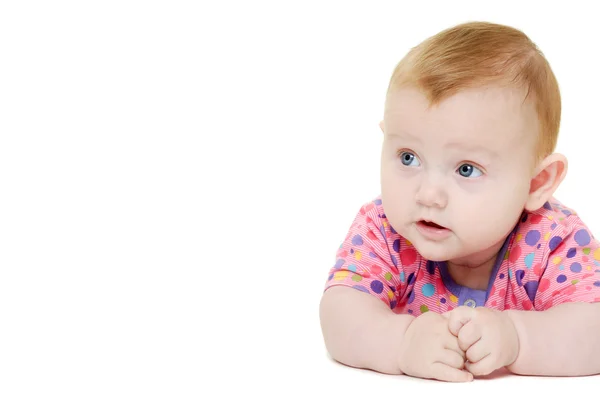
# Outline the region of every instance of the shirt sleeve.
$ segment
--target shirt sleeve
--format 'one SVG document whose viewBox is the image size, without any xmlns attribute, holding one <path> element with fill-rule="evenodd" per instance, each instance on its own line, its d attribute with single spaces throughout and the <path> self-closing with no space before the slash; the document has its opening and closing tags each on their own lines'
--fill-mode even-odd
<svg viewBox="0 0 600 400">
<path fill-rule="evenodd" d="M 536 310 L 542 311 L 563 303 L 572 302 L 584 302 L 591 303 L 600 301 L 600 244 L 593 236 L 589 229 L 578 219 L 562 238 L 559 234 L 549 238 L 548 247 L 550 251 L 536 288 L 525 288 L 531 290 L 536 289 L 534 305 Z"/>
<path fill-rule="evenodd" d="M 398 259 L 391 253 L 397 244 L 389 241 L 392 235 L 386 219 L 379 214 L 380 208 L 376 207 L 377 203 L 372 202 L 362 206 L 360 210 L 355 217 L 345 239 L 337 251 L 334 266 L 329 270 L 329 274 L 324 291 L 333 286 L 341 285 L 353 288 L 377 297 L 393 310 L 396 306 L 401 292 L 401 268 L 398 264 Z"/>
</svg>

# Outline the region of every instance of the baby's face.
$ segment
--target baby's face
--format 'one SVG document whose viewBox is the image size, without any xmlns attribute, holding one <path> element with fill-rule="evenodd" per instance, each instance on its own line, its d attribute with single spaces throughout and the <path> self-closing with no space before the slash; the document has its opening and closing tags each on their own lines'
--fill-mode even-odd
<svg viewBox="0 0 600 400">
<path fill-rule="evenodd" d="M 386 215 L 394 230 L 411 242 L 426 259 L 437 260 L 485 261 L 495 254 L 518 220 L 527 199 L 535 165 L 534 155 L 538 125 L 535 110 L 530 101 L 523 103 L 525 92 L 520 90 L 494 87 L 485 89 L 473 89 L 459 93 L 428 110 L 426 98 L 416 89 L 404 88 L 389 94 L 384 117 L 384 137 L 381 159 L 381 173 L 382 199 Z"/>
</svg>

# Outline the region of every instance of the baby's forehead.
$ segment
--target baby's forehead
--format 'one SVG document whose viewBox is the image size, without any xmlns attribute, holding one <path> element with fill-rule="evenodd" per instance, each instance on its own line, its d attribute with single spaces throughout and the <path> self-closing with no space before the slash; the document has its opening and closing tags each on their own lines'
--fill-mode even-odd
<svg viewBox="0 0 600 400">
<path fill-rule="evenodd" d="M 446 139 L 456 144 L 486 146 L 492 149 L 505 143 L 517 140 L 524 140 L 532 135 L 536 136 L 538 126 L 535 106 L 524 99 L 520 92 L 511 88 L 500 88 L 492 87 L 466 90 L 457 93 L 436 104 L 431 104 L 426 95 L 413 88 L 400 89 L 390 94 L 386 102 L 385 117 L 385 127 L 392 134 L 399 132 L 420 136 L 436 132 L 438 139 Z"/>
</svg>

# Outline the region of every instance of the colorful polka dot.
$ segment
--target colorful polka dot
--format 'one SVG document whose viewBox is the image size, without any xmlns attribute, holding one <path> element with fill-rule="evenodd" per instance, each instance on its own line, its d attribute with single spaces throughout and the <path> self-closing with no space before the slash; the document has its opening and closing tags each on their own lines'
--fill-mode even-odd
<svg viewBox="0 0 600 400">
<path fill-rule="evenodd" d="M 359 282 L 364 278 L 360 275 L 356 274 L 352 276 L 352 280 L 356 282 Z"/>
<path fill-rule="evenodd" d="M 382 282 L 378 280 L 373 280 L 375 281 L 372 281 L 370 286 L 372 291 L 378 294 L 382 293 L 383 289 L 384 286 Z"/>
<path fill-rule="evenodd" d="M 446 303 L 446 299 L 445 298 L 441 298 L 440 301 L 443 305 L 444 304 Z M 598 283 L 600 283 L 599 281 Z"/>
<path fill-rule="evenodd" d="M 522 279 L 523 279 L 525 275 L 525 271 L 523 270 L 517 270 L 515 274 L 517 282 L 518 285 L 521 286 L 523 285 Z"/>
<path fill-rule="evenodd" d="M 551 238 L 549 243 L 549 247 L 551 251 L 555 250 L 560 244 L 562 241 L 563 240 L 562 237 L 556 236 L 555 236 Z"/>
<path fill-rule="evenodd" d="M 351 287 L 353 287 L 353 288 L 366 293 L 370 293 L 368 289 L 361 285 L 355 285 Z"/>
<path fill-rule="evenodd" d="M 556 280 L 558 283 L 562 283 L 566 281 L 567 279 L 567 277 L 563 274 L 559 275 L 556 279 Z"/>
<path fill-rule="evenodd" d="M 594 259 L 600 261 L 600 248 L 599 248 L 595 250 L 593 255 Z"/>
<path fill-rule="evenodd" d="M 429 311 L 428 307 L 426 306 L 428 305 L 421 305 L 420 309 L 421 313 L 425 313 Z"/>
<path fill-rule="evenodd" d="M 409 248 L 400 252 L 400 255 L 401 263 L 406 266 L 413 264 L 416 260 L 417 256 L 417 251 L 413 248 Z"/>
<path fill-rule="evenodd" d="M 524 286 L 526 292 L 528 296 L 531 301 L 535 301 L 534 300 L 538 287 L 538 282 L 534 281 L 528 281 Z"/>
<path fill-rule="evenodd" d="M 435 289 L 434 285 L 430 284 L 426 284 L 422 286 L 421 291 L 422 289 L 422 294 L 426 297 L 430 297 L 434 295 L 435 293 Z"/>
<path fill-rule="evenodd" d="M 532 266 L 535 255 L 536 254 L 532 252 L 525 256 L 524 260 L 525 264 L 528 269 Z"/>
<path fill-rule="evenodd" d="M 336 261 L 336 265 L 335 263 L 334 268 L 338 269 L 342 266 L 344 265 L 345 261 L 344 259 L 339 259 Z"/>
<path fill-rule="evenodd" d="M 339 271 L 334 273 L 334 279 L 337 280 L 342 280 L 346 278 L 349 274 L 348 271 Z"/>
<path fill-rule="evenodd" d="M 574 238 L 578 245 L 583 246 L 585 246 L 589 244 L 591 239 L 589 234 L 586 229 L 580 229 L 575 233 Z"/>
<path fill-rule="evenodd" d="M 518 260 L 521 254 L 521 247 L 517 245 L 518 246 L 516 246 L 510 250 L 509 259 L 509 261 L 514 263 L 515 262 Z"/>
<path fill-rule="evenodd" d="M 359 251 L 355 251 L 355 252 L 354 256 L 357 261 L 360 261 L 362 258 L 362 253 Z"/>
<path fill-rule="evenodd" d="M 541 236 L 540 232 L 537 230 L 532 230 L 527 233 L 527 234 L 525 238 L 525 241 L 528 245 L 533 246 L 538 242 Z"/>
<path fill-rule="evenodd" d="M 581 272 L 582 268 L 581 264 L 577 262 L 571 263 L 570 270 L 575 273 Z"/>
<path fill-rule="evenodd" d="M 573 258 L 576 254 L 576 249 L 574 248 L 570 248 L 567 253 L 566 257 L 569 258 Z"/>
<path fill-rule="evenodd" d="M 397 239 L 395 240 L 394 240 L 393 244 L 393 248 L 395 252 L 399 252 L 400 246 L 400 241 L 401 240 Z"/>
<path fill-rule="evenodd" d="M 552 261 L 554 265 L 559 265 L 562 260 L 562 258 L 558 256 L 556 256 L 552 258 Z"/>
<path fill-rule="evenodd" d="M 412 291 L 409 293 L 407 304 L 412 304 L 413 300 L 414 302 L 415 295 L 414 290 L 410 290 Z"/>
<path fill-rule="evenodd" d="M 359 235 L 355 235 L 352 239 L 352 244 L 356 246 L 359 246 L 363 244 L 363 240 L 361 236 Z"/>
</svg>

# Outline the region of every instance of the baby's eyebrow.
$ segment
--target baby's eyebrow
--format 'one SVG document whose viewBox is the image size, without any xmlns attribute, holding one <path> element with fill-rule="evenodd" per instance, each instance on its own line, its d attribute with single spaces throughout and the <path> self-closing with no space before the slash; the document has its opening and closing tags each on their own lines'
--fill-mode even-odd
<svg viewBox="0 0 600 400">
<path fill-rule="evenodd" d="M 468 152 L 478 153 L 486 155 L 490 157 L 490 158 L 494 158 L 498 156 L 498 154 L 495 150 L 488 148 L 484 146 L 474 144 L 456 143 L 451 143 L 447 144 L 447 148 L 452 148 Z"/>
<path fill-rule="evenodd" d="M 392 131 L 394 132 L 387 133 L 387 135 L 396 138 L 409 139 L 421 142 L 421 138 L 418 137 L 420 136 L 413 135 L 405 131 Z"/>
</svg>

